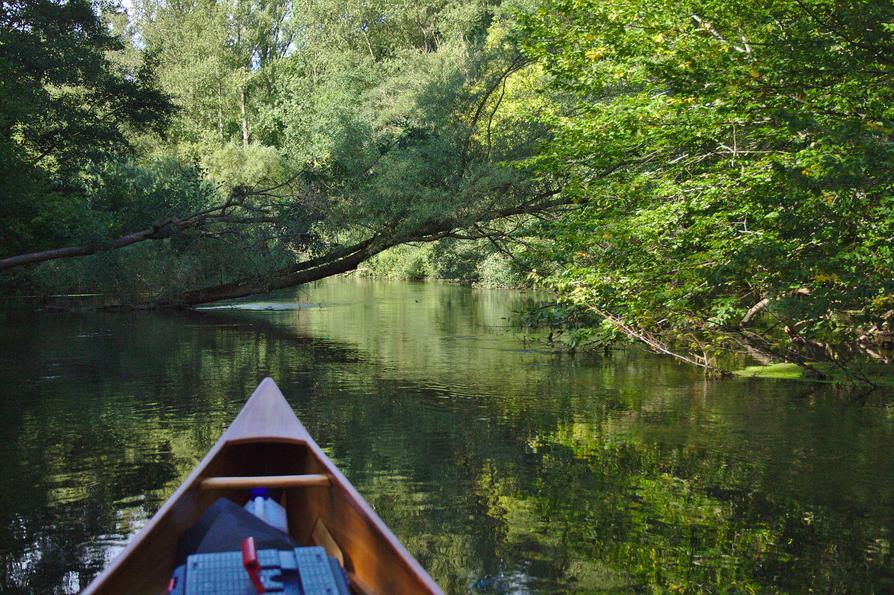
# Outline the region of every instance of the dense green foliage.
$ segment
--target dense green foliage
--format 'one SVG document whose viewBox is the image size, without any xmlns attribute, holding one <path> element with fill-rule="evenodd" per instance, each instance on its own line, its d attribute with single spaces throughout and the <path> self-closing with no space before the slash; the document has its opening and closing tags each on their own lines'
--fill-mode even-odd
<svg viewBox="0 0 894 595">
<path fill-rule="evenodd" d="M 105 220 L 95 221 L 94 215 L 115 217 L 115 211 L 92 204 L 85 190 L 85 177 L 129 148 L 128 137 L 139 132 L 160 132 L 172 107 L 163 92 L 155 85 L 148 55 L 141 58 L 127 53 L 120 37 L 112 33 L 112 24 L 98 17 L 91 3 L 81 0 L 59 3 L 49 0 L 21 0 L 3 3 L 0 9 L 0 218 L 4 222 L 0 239 L 0 254 L 11 254 L 59 245 L 104 233 Z"/>
<path fill-rule="evenodd" d="M 571 326 L 574 345 L 591 338 L 601 345 L 624 334 L 708 368 L 719 350 L 747 350 L 758 357 L 798 361 L 874 354 L 894 319 L 894 147 L 892 3 L 827 0 L 669 1 L 613 0 L 362 2 L 348 5 L 330 0 L 140 0 L 128 17 L 104 5 L 39 1 L 4 4 L 2 38 L 3 188 L 0 269 L 55 260 L 5 277 L 18 289 L 101 291 L 141 296 L 156 304 L 193 304 L 289 286 L 364 266 L 367 272 L 415 278 L 441 278 L 505 286 L 539 281 L 557 291 L 565 305 L 544 315 L 549 327 Z M 16 253 L 68 246 L 73 249 L 4 260 Z"/>
<path fill-rule="evenodd" d="M 679 2 L 547 0 L 526 22 L 522 40 L 528 54 L 539 59 L 553 76 L 555 89 L 574 96 L 574 110 L 549 114 L 557 138 L 536 160 L 541 169 L 564 179 L 564 189 L 582 204 L 554 229 L 558 237 L 547 256 L 562 263 L 549 282 L 572 301 L 606 315 L 635 334 L 648 334 L 657 344 L 679 337 L 701 354 L 727 338 L 773 353 L 853 343 L 894 307 L 894 143 L 894 47 L 891 24 L 894 8 L 890 3 L 783 0 L 727 3 L 708 0 Z M 765 304 L 764 315 L 753 332 L 747 328 Z"/>
<path fill-rule="evenodd" d="M 338 272 L 353 269 L 357 246 L 365 250 L 362 259 L 407 241 L 445 240 L 458 229 L 536 210 L 555 193 L 520 164 L 535 154 L 546 131 L 526 110 L 536 104 L 530 84 L 507 88 L 510 76 L 532 82 L 538 75 L 507 40 L 513 11 L 484 3 L 433 2 L 427 5 L 362 6 L 336 19 L 340 5 L 314 1 L 298 6 L 284 0 L 264 2 L 159 2 L 141 1 L 126 31 L 155 62 L 157 81 L 177 107 L 164 136 L 132 135 L 139 162 L 124 166 L 152 173 L 179 163 L 182 175 L 171 179 L 191 200 L 172 211 L 164 208 L 172 197 L 135 186 L 160 183 L 136 172 L 128 204 L 137 210 L 115 222 L 99 221 L 107 243 L 120 234 L 153 224 L 160 229 L 141 240 L 165 240 L 159 246 L 149 243 L 77 264 L 47 265 L 46 273 L 27 276 L 32 283 L 81 290 L 108 288 L 175 300 L 189 289 L 192 302 L 224 297 L 214 286 L 265 288 L 292 284 L 294 271 L 326 265 Z M 476 277 L 479 262 L 500 277 L 492 246 L 473 255 L 464 279 Z M 116 192 L 121 183 L 118 164 L 107 166 L 97 180 L 101 193 Z M 499 223 L 477 233 L 479 238 L 500 231 Z M 192 168 L 213 188 L 188 177 Z M 95 241 L 86 233 L 71 241 Z"/>
</svg>

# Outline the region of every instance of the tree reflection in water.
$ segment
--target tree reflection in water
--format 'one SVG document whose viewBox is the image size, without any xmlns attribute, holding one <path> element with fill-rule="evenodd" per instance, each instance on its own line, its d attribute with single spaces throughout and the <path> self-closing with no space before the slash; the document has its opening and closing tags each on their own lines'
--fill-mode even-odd
<svg viewBox="0 0 894 595">
<path fill-rule="evenodd" d="M 144 523 L 205 453 L 263 375 L 273 375 L 310 431 L 446 591 L 643 590 L 721 591 L 892 590 L 894 583 L 891 543 L 894 524 L 894 409 L 890 395 L 877 394 L 859 403 L 829 388 L 789 383 L 705 382 L 697 372 L 645 354 L 619 354 L 609 359 L 570 358 L 525 348 L 506 320 L 528 295 L 439 285 L 332 280 L 301 293 L 280 296 L 279 301 L 320 303 L 321 308 L 87 315 L 34 315 L 8 309 L 0 333 L 0 443 L 4 489 L 0 494 L 0 552 L 5 566 L 2 591 L 69 592 L 82 588 Z"/>
</svg>

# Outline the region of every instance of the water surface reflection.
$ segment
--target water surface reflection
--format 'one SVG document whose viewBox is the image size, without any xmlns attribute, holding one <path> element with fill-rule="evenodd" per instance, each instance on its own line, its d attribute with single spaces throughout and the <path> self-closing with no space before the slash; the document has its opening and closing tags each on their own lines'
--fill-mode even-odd
<svg viewBox="0 0 894 595">
<path fill-rule="evenodd" d="M 3 591 L 72 592 L 86 584 L 163 502 L 221 433 L 261 377 L 273 375 L 310 431 L 426 568 L 449 591 L 642 590 L 650 587 L 687 590 L 893 590 L 891 539 L 894 526 L 894 411 L 889 394 L 857 401 L 828 389 L 801 384 L 739 381 L 710 382 L 683 366 L 643 354 L 622 354 L 609 359 L 570 358 L 539 350 L 508 328 L 508 319 L 527 295 L 438 285 L 336 279 L 250 307 L 185 313 L 38 315 L 8 310 L 0 332 L 0 448 L 3 490 L 0 494 L 0 551 L 4 564 Z"/>
</svg>

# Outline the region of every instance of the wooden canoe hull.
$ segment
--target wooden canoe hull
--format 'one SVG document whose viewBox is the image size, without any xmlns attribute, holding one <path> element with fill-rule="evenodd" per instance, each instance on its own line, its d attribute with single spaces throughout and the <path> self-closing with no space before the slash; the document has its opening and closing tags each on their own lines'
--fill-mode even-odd
<svg viewBox="0 0 894 595">
<path fill-rule="evenodd" d="M 241 504 L 247 500 L 248 491 L 240 486 L 244 476 L 273 476 L 286 487 L 282 503 L 288 512 L 290 533 L 299 543 L 308 544 L 320 541 L 312 537 L 317 521 L 321 521 L 340 550 L 354 590 L 359 592 L 387 594 L 414 593 L 441 593 L 440 589 L 312 439 L 271 379 L 267 378 L 260 384 L 232 424 L 191 474 L 123 551 L 86 589 L 87 594 L 157 594 L 164 591 L 172 571 L 178 538 L 218 498 L 223 496 Z M 204 481 L 211 478 L 231 478 L 224 480 Z M 260 478 L 256 485 L 266 485 Z"/>
</svg>

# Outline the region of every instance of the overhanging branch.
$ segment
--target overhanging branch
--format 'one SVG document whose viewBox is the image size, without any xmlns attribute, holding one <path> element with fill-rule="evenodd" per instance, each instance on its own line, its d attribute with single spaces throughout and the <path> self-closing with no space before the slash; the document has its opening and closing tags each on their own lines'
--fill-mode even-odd
<svg viewBox="0 0 894 595">
<path fill-rule="evenodd" d="M 211 302 L 238 298 L 296 286 L 354 270 L 364 261 L 389 248 L 402 244 L 424 241 L 433 241 L 464 227 L 517 215 L 540 211 L 567 204 L 567 199 L 560 198 L 499 209 L 481 214 L 473 221 L 450 219 L 428 224 L 422 229 L 400 235 L 389 237 L 378 234 L 350 246 L 338 248 L 327 254 L 294 264 L 274 272 L 265 279 L 248 278 L 214 286 L 189 291 L 173 297 L 132 305 L 110 307 L 105 309 L 143 309 L 188 307 Z M 544 199 L 554 195 L 559 191 L 551 191 L 541 195 Z"/>
<path fill-rule="evenodd" d="M 221 205 L 200 211 L 184 218 L 170 217 L 153 222 L 148 228 L 125 234 L 107 242 L 100 242 L 21 254 L 0 259 L 0 270 L 4 270 L 54 260 L 80 257 L 115 250 L 146 241 L 165 239 L 175 233 L 204 227 L 211 224 L 224 223 L 235 225 L 272 224 L 277 222 L 277 218 L 272 215 L 268 209 L 248 209 L 259 214 L 246 216 L 238 216 L 229 212 L 231 208 L 244 206 L 237 200 L 231 200 Z"/>
</svg>

